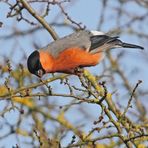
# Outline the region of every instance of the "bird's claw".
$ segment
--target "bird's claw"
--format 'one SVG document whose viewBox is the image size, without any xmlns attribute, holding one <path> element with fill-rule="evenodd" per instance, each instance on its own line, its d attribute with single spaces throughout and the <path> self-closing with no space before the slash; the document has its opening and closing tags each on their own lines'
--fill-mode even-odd
<svg viewBox="0 0 148 148">
<path fill-rule="evenodd" d="M 74 69 L 74 73 L 78 76 L 82 76 L 84 71 L 84 69 L 79 67 L 78 67 Z"/>
</svg>

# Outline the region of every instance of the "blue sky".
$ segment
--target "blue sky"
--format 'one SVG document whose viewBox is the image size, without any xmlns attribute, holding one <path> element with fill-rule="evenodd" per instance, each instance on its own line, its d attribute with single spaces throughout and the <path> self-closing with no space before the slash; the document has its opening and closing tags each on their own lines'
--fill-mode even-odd
<svg viewBox="0 0 148 148">
<path fill-rule="evenodd" d="M 22 51 L 27 56 L 34 50 L 33 42 L 39 46 L 43 47 L 53 40 L 52 39 L 48 32 L 44 30 L 42 30 L 35 33 L 30 36 L 22 36 L 18 38 L 13 39 L 5 40 L 0 39 L 0 63 L 5 61 L 3 59 L 4 56 L 8 57 L 12 57 L 13 68 L 21 62 L 26 67 L 26 63 L 22 61 Z M 101 1 L 95 0 L 80 0 L 75 2 L 73 0 L 72 6 L 68 7 L 66 10 L 71 18 L 77 22 L 82 22 L 82 24 L 86 25 L 88 30 L 96 30 L 98 26 L 99 18 L 102 8 Z M 120 62 L 122 66 L 127 75 L 131 73 L 132 69 L 136 66 L 140 67 L 140 72 L 136 75 L 134 77 L 130 77 L 130 83 L 134 85 L 138 79 L 142 79 L 143 83 L 141 87 L 145 88 L 148 87 L 147 78 L 148 69 L 144 68 L 148 65 L 142 61 L 144 55 L 142 51 L 136 50 L 130 50 L 126 49 L 125 51 L 126 55 Z M 30 25 L 23 21 L 20 22 L 14 21 L 14 18 L 6 18 L 6 14 L 9 10 L 7 4 L 0 3 L 0 11 L 3 13 L 0 13 L 0 19 L 3 23 L 3 28 L 0 28 L 0 36 L 6 35 L 14 31 L 10 27 L 14 24 L 14 29 L 27 30 L 28 28 L 32 28 Z M 107 32 L 115 28 L 116 26 L 115 18 L 117 17 L 115 13 L 109 13 L 112 7 L 118 6 L 119 4 L 117 0 L 113 0 L 109 2 L 110 10 L 105 12 L 105 24 L 101 27 L 101 31 Z M 143 42 L 139 41 L 137 37 L 130 35 L 126 35 L 128 34 L 124 32 L 119 36 L 125 41 L 143 45 L 144 46 L 148 46 Z M 138 15 L 145 13 L 143 9 L 138 6 L 131 3 L 123 6 L 132 14 L 137 13 L 138 10 Z M 59 12 L 58 6 L 52 6 L 49 16 L 45 18 L 48 22 L 52 22 L 55 17 Z M 15 137 L 11 135 L 6 141 L 4 140 L 0 142 L 0 147 L 4 144 L 7 148 L 11 147 L 16 144 Z M 72 30 L 66 27 L 59 28 L 55 27 L 55 29 L 60 37 L 64 36 L 68 34 L 72 33 Z M 13 122 L 17 118 L 18 112 L 16 111 L 14 112 L 12 111 L 7 113 L 6 117 L 9 121 Z M 100 109 L 88 104 L 89 105 L 83 106 L 89 108 L 89 110 L 95 114 L 93 118 L 94 118 L 100 114 Z M 102 71 L 102 64 L 97 66 L 89 69 L 94 73 L 98 73 Z M 57 90 L 66 91 L 63 87 L 59 86 L 59 82 L 57 82 L 52 84 L 53 89 Z M 84 121 L 87 125 L 85 130 L 88 131 L 90 126 L 92 126 L 92 121 L 88 121 Z M 81 117 L 76 117 L 74 118 L 70 118 L 71 122 L 75 122 L 77 118 L 77 120 L 81 120 Z M 68 118 L 74 113 L 75 109 L 72 108 L 67 116 Z M 62 98 L 63 99 L 57 103 L 62 104 L 68 103 L 66 99 Z M 137 24 L 137 25 L 133 26 L 139 33 L 140 31 L 141 27 Z M 118 50 L 118 49 L 111 52 L 115 55 L 124 49 Z M 73 77 L 69 80 L 76 85 L 80 85 L 75 83 L 75 79 Z M 146 24 L 142 29 L 142 31 L 148 32 Z M 123 16 L 123 20 L 121 24 L 123 24 L 128 20 L 124 20 L 128 17 Z M 63 20 L 62 16 L 55 21 L 59 22 Z M 28 13 L 26 17 L 32 18 Z M 126 90 L 121 90 L 120 92 L 121 94 Z M 37 4 L 34 8 L 38 8 Z M 123 102 L 127 104 L 127 100 Z M 69 133 L 70 137 L 73 133 Z M 52 101 L 54 100 L 54 96 L 51 100 Z M 125 31 L 124 27 L 123 31 Z M 148 51 L 143 51 L 146 52 Z M 118 82 L 121 83 L 123 82 Z"/>
</svg>

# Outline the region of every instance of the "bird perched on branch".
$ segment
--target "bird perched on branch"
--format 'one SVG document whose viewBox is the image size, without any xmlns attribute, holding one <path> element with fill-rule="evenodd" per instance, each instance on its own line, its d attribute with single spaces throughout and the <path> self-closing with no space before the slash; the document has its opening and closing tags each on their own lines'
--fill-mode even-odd
<svg viewBox="0 0 148 148">
<path fill-rule="evenodd" d="M 104 57 L 104 52 L 110 49 L 115 48 L 135 48 L 144 49 L 143 47 L 136 45 L 123 42 L 117 37 L 111 37 L 101 32 L 96 31 L 92 31 L 82 30 L 80 31 L 79 31 L 62 38 L 51 43 L 45 47 L 41 49 L 34 51 L 28 58 L 27 65 L 30 72 L 40 77 L 44 74 L 47 73 L 61 72 L 64 73 L 74 74 L 76 73 L 76 69 L 80 67 L 85 67 L 94 66 L 101 62 L 101 61 Z"/>
</svg>

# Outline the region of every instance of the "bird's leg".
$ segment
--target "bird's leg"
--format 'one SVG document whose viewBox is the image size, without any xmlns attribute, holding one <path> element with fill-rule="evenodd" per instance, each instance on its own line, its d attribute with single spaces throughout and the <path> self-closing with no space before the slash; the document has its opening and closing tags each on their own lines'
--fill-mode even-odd
<svg viewBox="0 0 148 148">
<path fill-rule="evenodd" d="M 74 74 L 80 76 L 82 76 L 84 71 L 85 70 L 81 67 L 76 67 L 74 70 Z"/>
</svg>

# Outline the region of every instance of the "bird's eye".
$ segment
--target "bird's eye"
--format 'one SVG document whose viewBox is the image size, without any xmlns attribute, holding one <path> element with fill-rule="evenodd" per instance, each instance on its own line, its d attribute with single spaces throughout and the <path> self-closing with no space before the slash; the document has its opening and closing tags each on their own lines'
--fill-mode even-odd
<svg viewBox="0 0 148 148">
<path fill-rule="evenodd" d="M 40 77 L 42 77 L 44 73 L 42 69 L 40 69 L 37 71 L 37 75 Z"/>
</svg>

